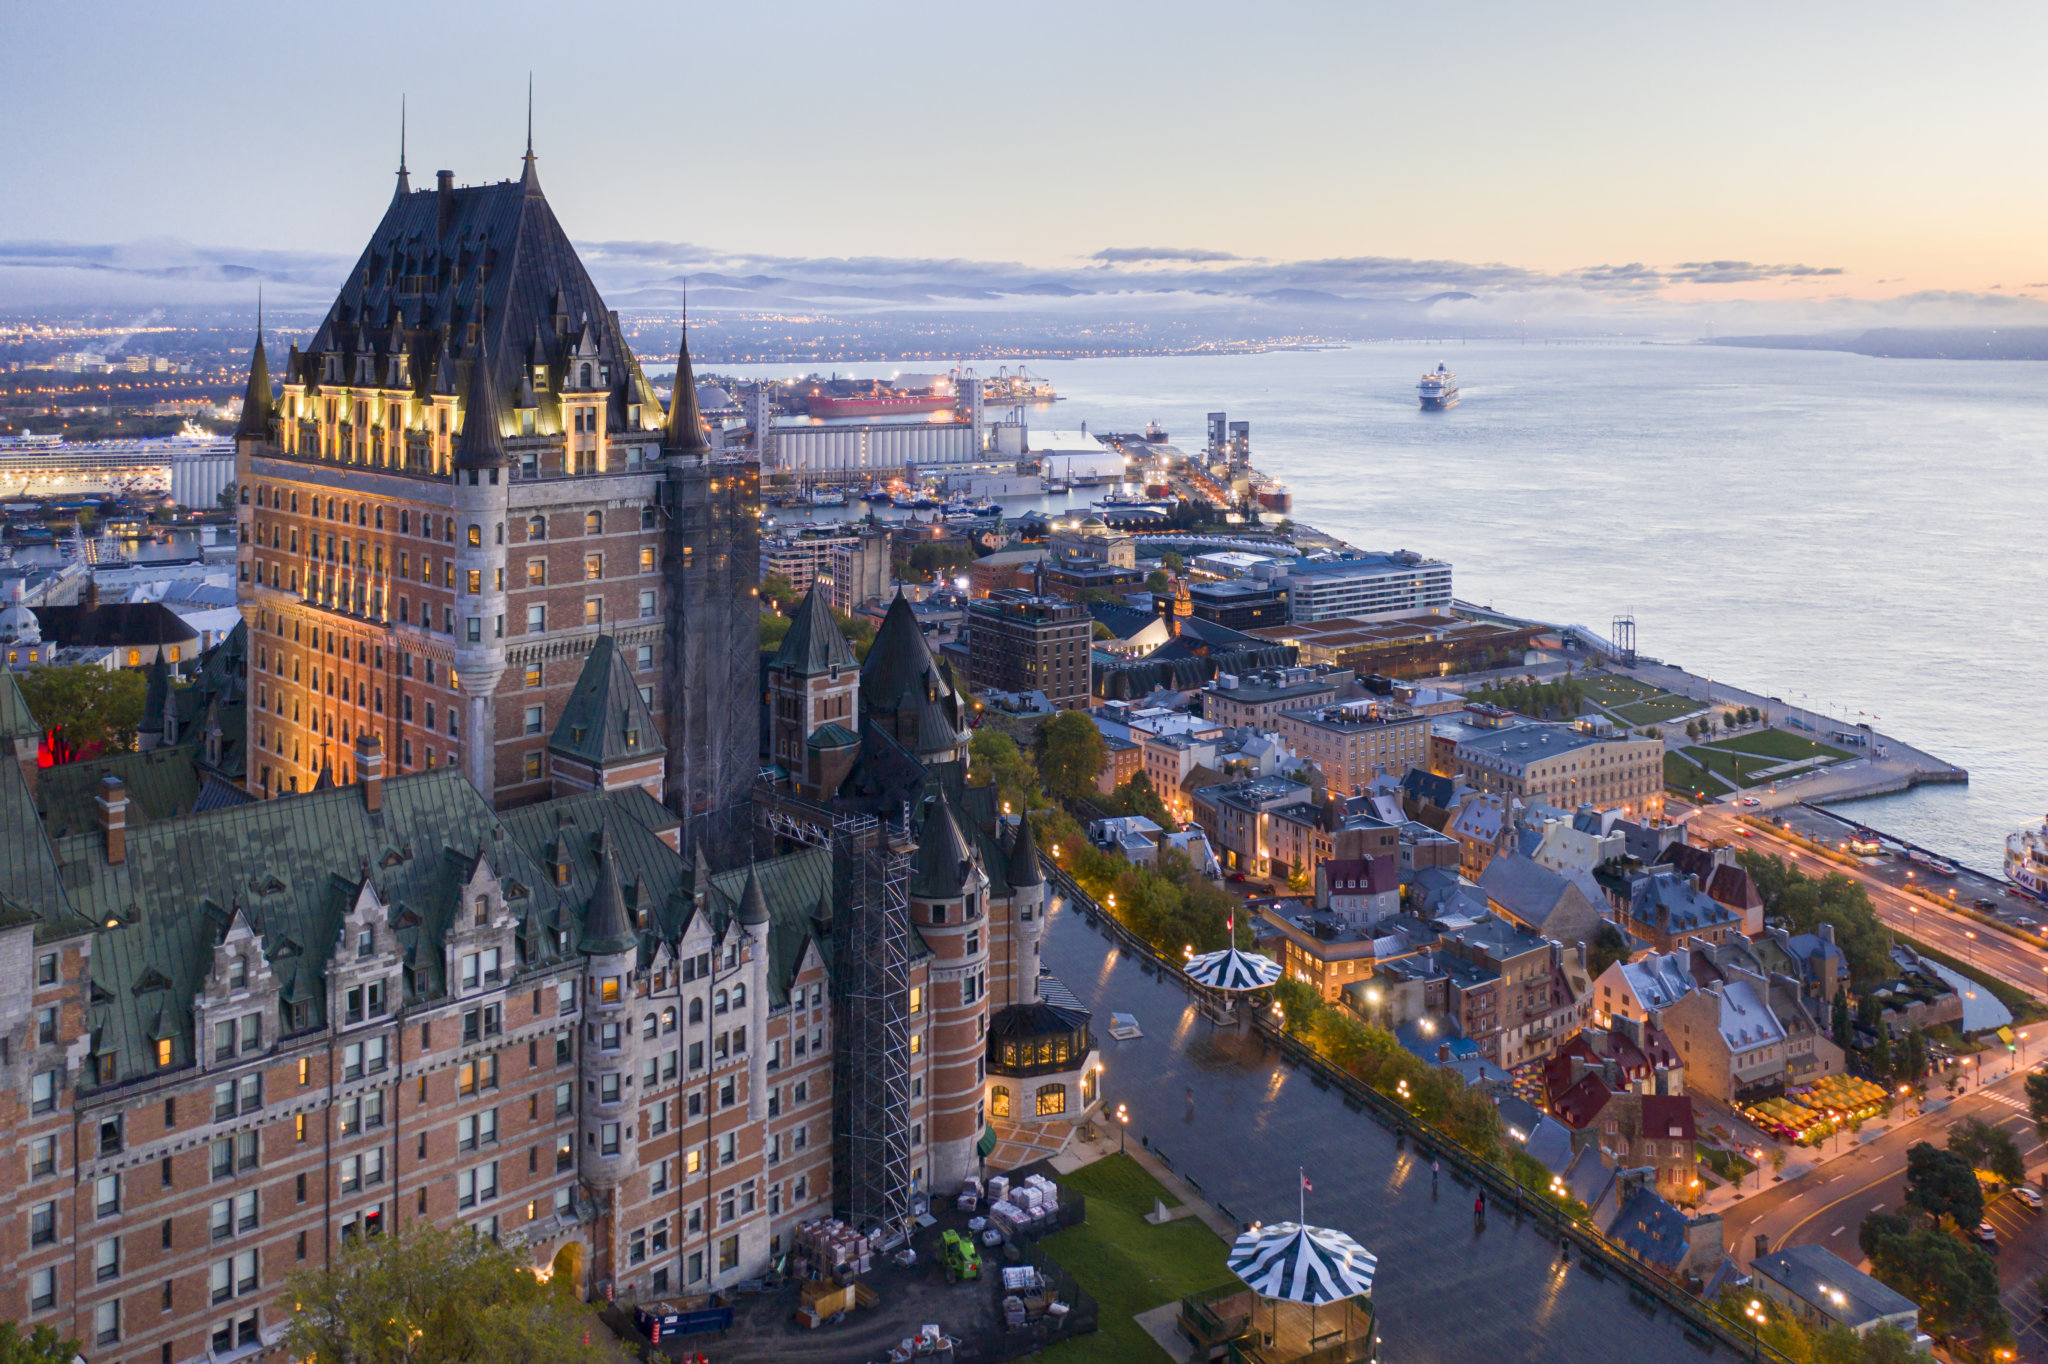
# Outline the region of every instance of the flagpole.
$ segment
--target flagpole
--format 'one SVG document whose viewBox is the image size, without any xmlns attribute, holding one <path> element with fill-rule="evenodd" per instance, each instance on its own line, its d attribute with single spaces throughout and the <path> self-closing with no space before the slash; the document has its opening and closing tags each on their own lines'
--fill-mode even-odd
<svg viewBox="0 0 2048 1364">
<path fill-rule="evenodd" d="M 1298 1176 L 1299 1186 L 1298 1190 L 1300 1211 L 1298 1225 L 1305 1226 L 1305 1197 L 1307 1184 L 1305 1176 L 1305 1167 L 1298 1167 Z"/>
</svg>

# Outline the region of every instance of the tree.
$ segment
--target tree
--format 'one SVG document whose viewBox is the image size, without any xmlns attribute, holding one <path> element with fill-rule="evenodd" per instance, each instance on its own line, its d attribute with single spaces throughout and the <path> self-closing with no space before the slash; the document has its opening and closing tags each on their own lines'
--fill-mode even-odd
<svg viewBox="0 0 2048 1364">
<path fill-rule="evenodd" d="M 49 1325 L 39 1325 L 29 1335 L 23 1335 L 18 1322 L 0 1322 L 0 1364 L 68 1364 L 79 1355 L 82 1347 L 78 1340 L 62 1338 Z"/>
<path fill-rule="evenodd" d="M 1731 731 L 1739 727 L 1742 717 L 1737 711 L 1731 709 L 1725 713 L 1723 719 L 1724 727 Z"/>
<path fill-rule="evenodd" d="M 1141 770 L 1107 797 L 1097 796 L 1094 801 L 1110 815 L 1149 817 L 1164 830 L 1177 833 L 1180 827 L 1173 819 L 1147 773 Z"/>
<path fill-rule="evenodd" d="M 1788 920 L 1794 933 L 1816 933 L 1819 923 L 1831 924 L 1848 966 L 1851 982 L 1860 993 L 1867 994 L 1895 973 L 1889 957 L 1888 933 L 1879 920 L 1865 887 L 1838 872 L 1817 878 L 1808 876 L 1781 858 L 1745 848 L 1737 851 L 1738 862 L 1747 870 L 1769 914 Z M 1873 1025 L 1877 1016 L 1873 1013 L 1862 1021 Z"/>
<path fill-rule="evenodd" d="M 1039 774 L 1030 757 L 1022 751 L 1009 735 L 997 729 L 985 727 L 974 732 L 969 745 L 970 785 L 992 785 L 997 788 L 999 800 L 1009 802 L 1016 812 L 1045 803 L 1038 790 Z"/>
<path fill-rule="evenodd" d="M 2048 1142 L 2048 1072 L 2036 1070 L 2028 1072 L 2023 1083 L 2030 1112 L 2037 1129 L 2044 1142 Z"/>
<path fill-rule="evenodd" d="M 2010 1323 L 1999 1300 L 1997 1267 L 1984 1250 L 1935 1227 L 1889 1213 L 1874 1212 L 1866 1216 L 1859 1229 L 1858 1244 L 1871 1263 L 1873 1276 L 1920 1304 L 1920 1325 L 1931 1334 L 1950 1335 L 1972 1328 L 1983 1332 L 1989 1345 L 2010 1339 Z"/>
<path fill-rule="evenodd" d="M 2020 1151 L 2010 1135 L 2000 1129 L 1975 1118 L 1966 1118 L 1950 1127 L 1946 1143 L 1948 1151 L 1963 1158 L 1974 1168 L 1987 1171 L 2010 1186 L 2025 1183 L 2025 1170 Z"/>
<path fill-rule="evenodd" d="M 217 503 L 223 510 L 231 512 L 236 504 L 237 492 L 237 484 L 231 480 L 225 485 L 217 496 Z"/>
<path fill-rule="evenodd" d="M 1179 553 L 1172 551 L 1165 551 L 1161 557 L 1161 562 L 1166 571 L 1177 575 L 1183 573 L 1185 566 L 1183 557 Z"/>
<path fill-rule="evenodd" d="M 1592 978 L 1597 978 L 1614 962 L 1626 959 L 1629 950 L 1627 941 L 1611 922 L 1602 919 L 1599 929 L 1589 947 L 1590 958 L 1588 970 Z"/>
<path fill-rule="evenodd" d="M 1088 798 L 1095 790 L 1095 781 L 1108 759 L 1107 744 L 1093 722 L 1083 711 L 1065 711 L 1039 724 L 1034 741 L 1034 756 L 1047 788 L 1053 794 L 1065 799 Z"/>
<path fill-rule="evenodd" d="M 132 750 L 147 698 L 147 682 L 143 672 L 133 669 L 109 670 L 86 664 L 32 668 L 16 676 L 29 710 L 44 729 L 61 728 L 74 751 L 83 759 L 104 751 Z"/>
<path fill-rule="evenodd" d="M 575 1284 L 542 1283 L 531 1273 L 524 1258 L 473 1232 L 419 1225 L 348 1246 L 332 1267 L 296 1272 L 287 1280 L 285 1296 L 298 1304 L 286 1330 L 285 1349 L 291 1358 L 316 1364 L 543 1364 L 544 1360 L 591 1364 L 618 1358 L 613 1350 L 580 1343 L 594 1321 L 575 1299 Z"/>
<path fill-rule="evenodd" d="M 1928 1067 L 1928 1053 L 1925 1033 L 1918 1023 L 1910 1026 L 1902 1045 L 1902 1053 L 1897 1074 L 1909 1083 L 1917 1083 L 1925 1077 Z"/>
<path fill-rule="evenodd" d="M 1831 1035 L 1836 1044 L 1845 1048 L 1850 1046 L 1852 1018 L 1848 989 L 1838 987 L 1831 1006 Z"/>
<path fill-rule="evenodd" d="M 1893 1072 L 1893 1061 L 1888 1028 L 1880 1019 L 1876 1032 L 1876 1040 L 1869 1052 L 1868 1060 L 1875 1077 L 1881 1081 L 1888 1080 Z"/>
<path fill-rule="evenodd" d="M 1145 586 L 1148 591 L 1158 594 L 1164 594 L 1172 591 L 1172 580 L 1166 571 L 1162 569 L 1152 570 L 1145 580 Z"/>
<path fill-rule="evenodd" d="M 761 580 L 759 591 L 761 601 L 782 614 L 787 614 L 790 607 L 796 603 L 799 595 L 788 577 L 779 573 L 770 573 Z"/>
<path fill-rule="evenodd" d="M 1908 1149 L 1905 1203 L 1938 1223 L 1944 1217 L 1950 1218 L 1956 1227 L 1973 1231 L 1982 1220 L 1983 1193 L 1971 1163 L 1964 1157 L 1921 1141 Z"/>
</svg>

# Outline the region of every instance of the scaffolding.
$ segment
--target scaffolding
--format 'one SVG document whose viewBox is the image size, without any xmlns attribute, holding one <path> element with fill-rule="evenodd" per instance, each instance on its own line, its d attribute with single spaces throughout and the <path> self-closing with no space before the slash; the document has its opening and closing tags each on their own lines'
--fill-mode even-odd
<svg viewBox="0 0 2048 1364">
<path fill-rule="evenodd" d="M 835 1008 L 834 1083 L 835 1201 L 839 1215 L 854 1226 L 890 1239 L 907 1224 L 911 1198 L 909 973 L 912 937 L 907 894 L 912 844 L 905 827 L 889 825 L 870 815 L 835 818 L 831 835 L 836 893 L 832 927 Z"/>
<path fill-rule="evenodd" d="M 1637 664 L 1636 638 L 1636 623 L 1632 612 L 1613 618 L 1611 638 L 1618 659 L 1624 666 L 1633 667 Z"/>
</svg>

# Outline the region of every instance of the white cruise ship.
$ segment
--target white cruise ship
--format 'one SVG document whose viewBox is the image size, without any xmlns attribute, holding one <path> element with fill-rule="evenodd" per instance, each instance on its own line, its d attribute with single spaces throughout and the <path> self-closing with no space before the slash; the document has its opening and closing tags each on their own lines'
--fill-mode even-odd
<svg viewBox="0 0 2048 1364">
<path fill-rule="evenodd" d="M 1455 374 L 1449 371 L 1445 364 L 1440 363 L 1435 371 L 1425 373 L 1418 384 L 1419 404 L 1424 410 L 1443 410 L 1456 405 L 1459 399 L 1459 392 Z"/>
<path fill-rule="evenodd" d="M 2037 898 L 2048 899 L 2048 819 L 2044 819 L 2042 827 L 2023 829 L 2008 836 L 2004 871 L 2007 880 L 2018 889 Z"/>
</svg>

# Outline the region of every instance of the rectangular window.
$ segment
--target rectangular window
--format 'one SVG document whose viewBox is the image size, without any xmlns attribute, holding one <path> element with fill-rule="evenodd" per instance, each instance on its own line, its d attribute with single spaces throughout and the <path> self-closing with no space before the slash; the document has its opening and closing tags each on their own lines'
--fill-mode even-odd
<svg viewBox="0 0 2048 1364">
<path fill-rule="evenodd" d="M 34 1271 L 30 1283 L 30 1307 L 32 1311 L 47 1310 L 54 1307 L 56 1302 L 56 1272 L 52 1267 Z"/>
<path fill-rule="evenodd" d="M 37 1073 L 32 1077 L 31 1094 L 31 1110 L 33 1114 L 47 1113 L 55 1110 L 60 1083 L 60 1072 L 53 1069 Z"/>
<path fill-rule="evenodd" d="M 526 630 L 530 633 L 537 633 L 545 630 L 545 605 L 534 604 L 527 607 Z"/>
<path fill-rule="evenodd" d="M 31 1212 L 31 1245 L 53 1244 L 57 1239 L 57 1205 L 53 1200 L 35 1206 Z"/>
<path fill-rule="evenodd" d="M 639 613 L 642 618 L 652 618 L 656 613 L 656 593 L 652 590 L 642 590 L 639 594 Z"/>
<path fill-rule="evenodd" d="M 587 598 L 584 603 L 584 624 L 589 625 L 595 625 L 603 623 L 602 598 Z"/>
<path fill-rule="evenodd" d="M 97 1179 L 95 1186 L 95 1209 L 96 1217 L 104 1218 L 116 1215 L 121 1211 L 121 1175 L 110 1174 Z"/>
</svg>

